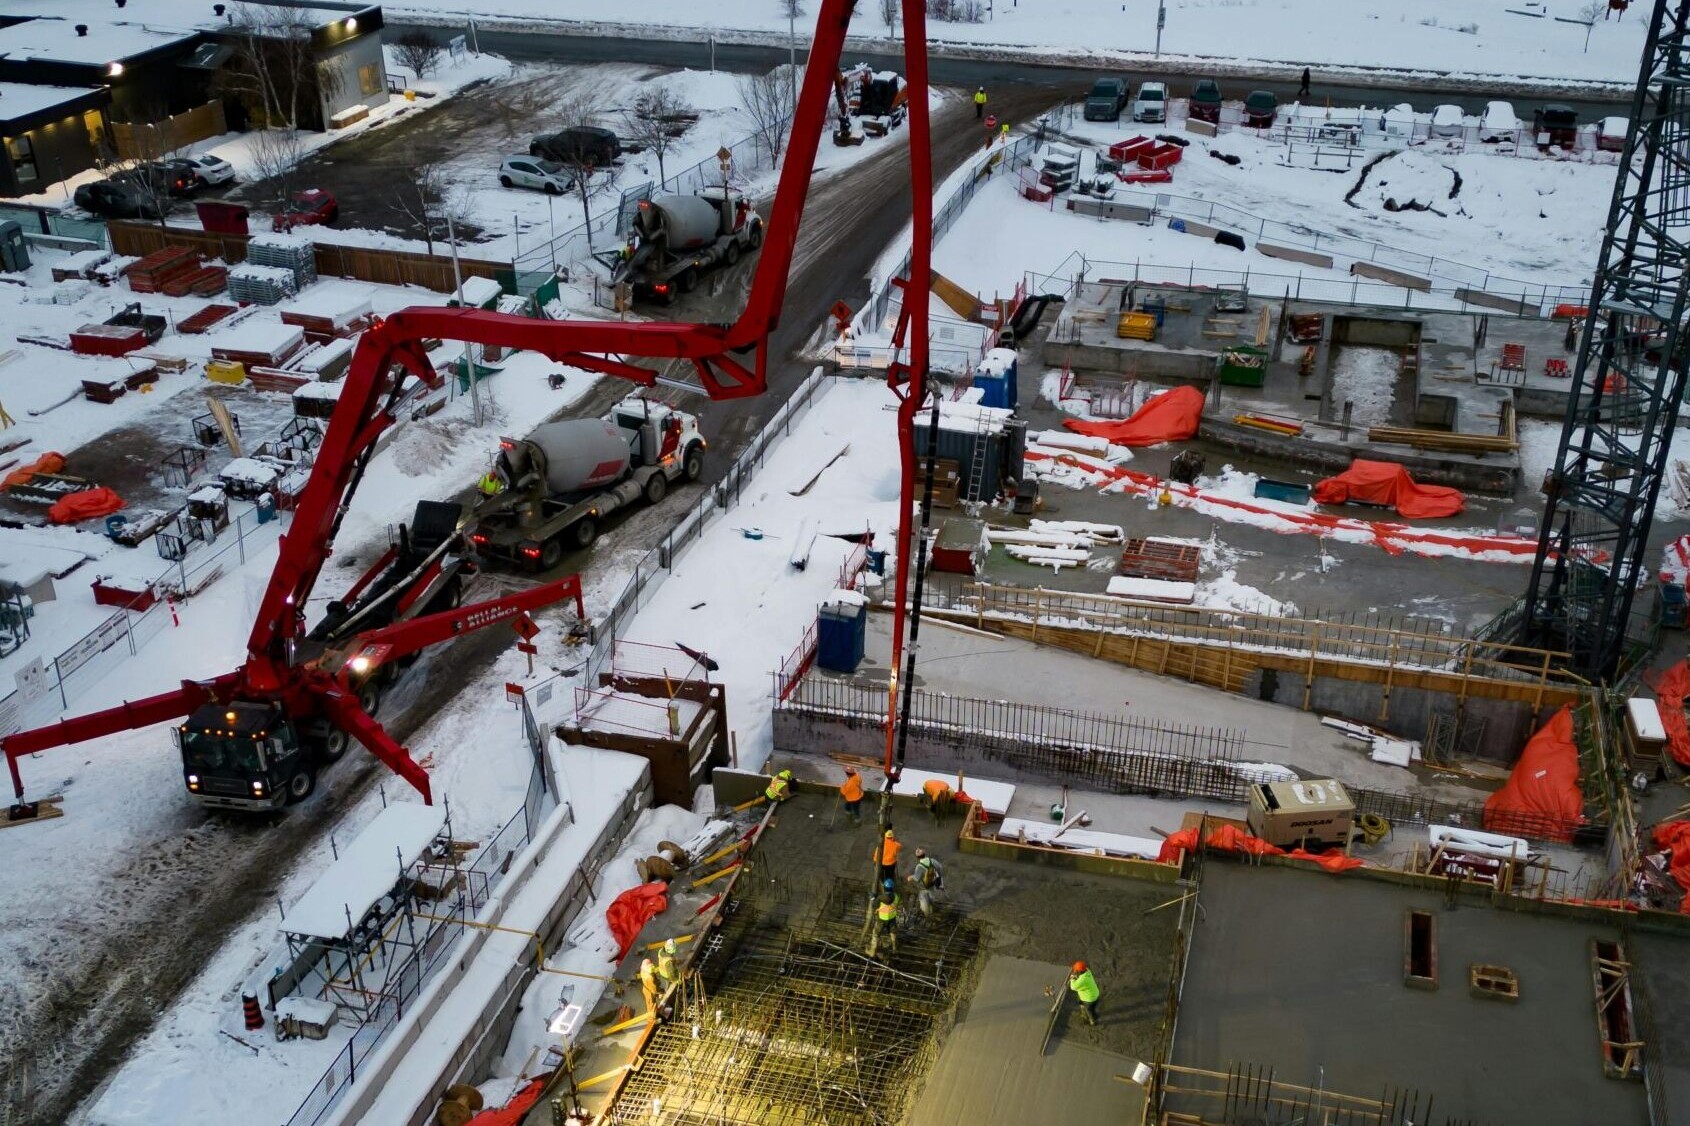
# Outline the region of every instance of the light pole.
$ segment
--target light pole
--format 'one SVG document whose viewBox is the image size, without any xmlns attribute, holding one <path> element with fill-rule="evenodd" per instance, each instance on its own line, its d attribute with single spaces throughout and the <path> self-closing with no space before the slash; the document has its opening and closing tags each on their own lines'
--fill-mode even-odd
<svg viewBox="0 0 1690 1126">
<path fill-rule="evenodd" d="M 796 48 L 795 21 L 797 0 L 788 0 L 787 6 L 789 23 L 789 95 L 792 106 L 796 108 Z"/>
<path fill-rule="evenodd" d="M 1156 27 L 1156 34 L 1154 56 L 1159 58 L 1162 33 L 1165 26 L 1166 13 L 1165 0 L 1158 0 L 1158 7 Z"/>
<path fill-rule="evenodd" d="M 465 340 L 463 358 L 472 401 L 472 414 L 473 424 L 479 427 L 482 422 L 482 414 L 471 343 Z M 457 291 L 456 296 L 461 305 L 466 299 L 464 292 L 453 218 L 449 208 L 445 212 L 454 272 L 454 280 Z"/>
</svg>

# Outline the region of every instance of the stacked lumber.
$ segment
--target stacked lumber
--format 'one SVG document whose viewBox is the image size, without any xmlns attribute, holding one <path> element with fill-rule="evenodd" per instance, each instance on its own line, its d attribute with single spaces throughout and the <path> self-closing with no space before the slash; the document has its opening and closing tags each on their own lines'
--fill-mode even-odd
<svg viewBox="0 0 1690 1126">
<path fill-rule="evenodd" d="M 304 332 L 295 326 L 277 325 L 256 325 L 242 331 L 240 345 L 229 344 L 212 347 L 213 359 L 227 363 L 238 363 L 250 370 L 255 367 L 280 367 L 304 347 Z"/>
<path fill-rule="evenodd" d="M 178 323 L 177 331 L 182 334 L 200 334 L 205 332 L 218 322 L 236 312 L 237 306 L 229 304 L 213 303 L 205 306 Z"/>
<path fill-rule="evenodd" d="M 354 335 L 368 326 L 373 316 L 373 291 L 367 287 L 343 283 L 330 283 L 314 287 L 311 292 L 291 302 L 280 310 L 281 322 L 303 328 L 308 339 L 316 343 Z"/>
<path fill-rule="evenodd" d="M 228 285 L 228 268 L 218 265 L 202 265 L 196 269 L 172 278 L 161 285 L 160 291 L 169 296 L 178 297 L 193 295 L 209 296 L 222 292 Z"/>
<path fill-rule="evenodd" d="M 143 293 L 161 292 L 164 285 L 174 279 L 200 269 L 200 254 L 191 248 L 182 246 L 168 246 L 142 258 L 128 269 L 127 276 L 130 287 L 134 292 Z"/>
<path fill-rule="evenodd" d="M 1396 427 L 1371 427 L 1367 433 L 1369 442 L 1406 445 L 1419 449 L 1481 456 L 1487 453 L 1511 453 L 1518 449 L 1517 429 L 1514 407 L 1511 400 L 1503 400 L 1500 405 L 1501 423 L 1497 434 L 1492 435 L 1436 431 Z"/>
</svg>

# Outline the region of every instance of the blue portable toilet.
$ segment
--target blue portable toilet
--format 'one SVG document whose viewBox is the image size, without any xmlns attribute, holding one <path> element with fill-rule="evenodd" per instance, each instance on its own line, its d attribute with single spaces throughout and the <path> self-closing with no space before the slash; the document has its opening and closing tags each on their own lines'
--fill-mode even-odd
<svg viewBox="0 0 1690 1126">
<path fill-rule="evenodd" d="M 817 623 L 817 665 L 826 670 L 844 673 L 854 673 L 862 661 L 865 651 L 867 612 L 867 598 L 853 590 L 837 589 L 819 606 Z"/>
<path fill-rule="evenodd" d="M 1014 410 L 1018 403 L 1017 382 L 1017 352 L 1008 348 L 993 348 L 988 351 L 975 372 L 973 384 L 983 392 L 978 404 L 987 407 Z"/>
</svg>

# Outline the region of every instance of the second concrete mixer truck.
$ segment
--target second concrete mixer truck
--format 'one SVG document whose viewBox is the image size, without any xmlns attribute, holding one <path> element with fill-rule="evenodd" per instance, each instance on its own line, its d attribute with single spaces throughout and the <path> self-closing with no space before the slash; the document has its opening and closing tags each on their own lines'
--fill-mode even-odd
<svg viewBox="0 0 1690 1126">
<path fill-rule="evenodd" d="M 502 438 L 496 462 L 483 483 L 484 496 L 471 515 L 468 537 L 478 555 L 529 570 L 550 570 L 560 562 L 566 550 L 590 547 L 609 515 L 642 500 L 653 505 L 664 497 L 671 481 L 695 481 L 702 474 L 705 445 L 695 416 L 637 394 L 620 401 L 608 417 L 554 421 L 538 427 L 526 438 Z"/>
<path fill-rule="evenodd" d="M 721 266 L 733 266 L 743 254 L 756 250 L 762 244 L 764 221 L 743 196 L 727 188 L 714 188 L 695 195 L 661 194 L 639 202 L 628 244 L 613 272 L 613 281 L 630 283 L 635 299 L 672 303 L 678 295 L 690 291 L 704 273 Z"/>
</svg>

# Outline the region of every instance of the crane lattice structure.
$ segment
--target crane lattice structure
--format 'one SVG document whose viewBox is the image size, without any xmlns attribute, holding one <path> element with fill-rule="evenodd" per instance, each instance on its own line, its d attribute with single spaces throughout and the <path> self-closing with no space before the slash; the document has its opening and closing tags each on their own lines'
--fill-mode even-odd
<svg viewBox="0 0 1690 1126">
<path fill-rule="evenodd" d="M 1627 653 L 1634 597 L 1646 570 L 1644 553 L 1690 361 L 1690 134 L 1690 0 L 1656 0 L 1580 348 L 1556 464 L 1544 484 L 1547 506 L 1524 608 L 1528 641 L 1569 651 L 1571 668 L 1595 681 L 1613 678 Z"/>
</svg>

